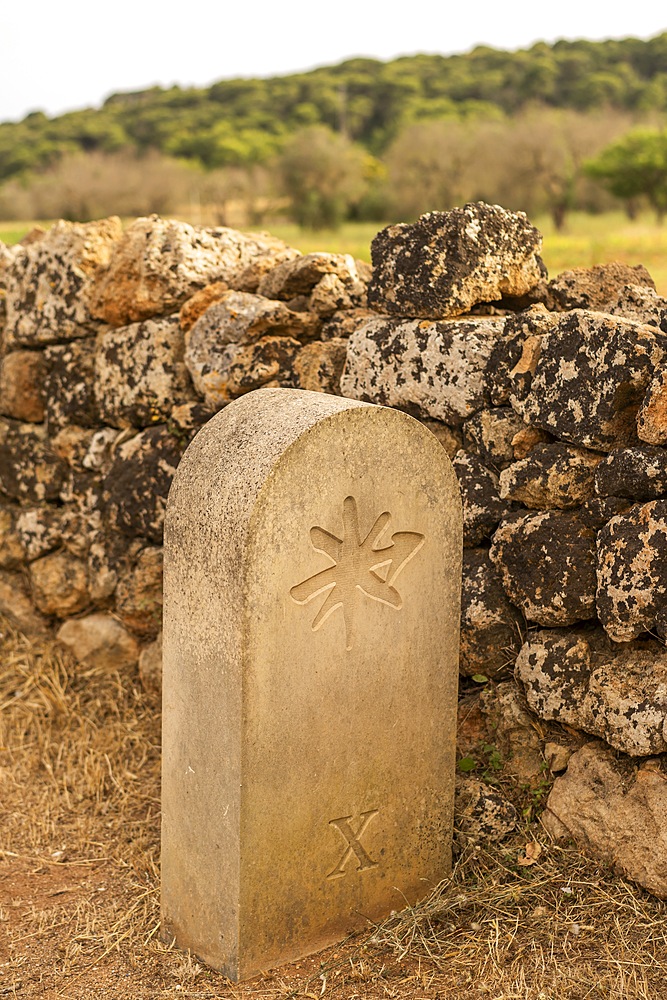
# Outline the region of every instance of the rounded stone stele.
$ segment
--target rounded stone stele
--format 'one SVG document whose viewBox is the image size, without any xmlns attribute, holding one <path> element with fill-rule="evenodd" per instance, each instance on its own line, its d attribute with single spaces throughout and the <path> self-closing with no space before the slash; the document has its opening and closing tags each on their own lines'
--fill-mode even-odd
<svg viewBox="0 0 667 1000">
<path fill-rule="evenodd" d="M 164 550 L 162 936 L 238 981 L 320 949 L 422 897 L 449 872 L 451 863 L 462 529 L 458 484 L 443 447 L 427 429 L 403 412 L 319 393 L 265 388 L 248 394 L 219 412 L 198 434 L 179 464 L 167 505 Z"/>
</svg>

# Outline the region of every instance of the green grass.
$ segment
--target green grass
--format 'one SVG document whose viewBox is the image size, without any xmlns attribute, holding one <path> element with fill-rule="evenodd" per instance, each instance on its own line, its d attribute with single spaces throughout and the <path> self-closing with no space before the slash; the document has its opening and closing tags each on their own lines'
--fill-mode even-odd
<svg viewBox="0 0 667 1000">
<path fill-rule="evenodd" d="M 544 235 L 543 256 L 551 277 L 566 269 L 619 260 L 633 265 L 644 264 L 652 275 L 659 293 L 667 297 L 667 226 L 661 228 L 647 212 L 631 223 L 621 212 L 593 216 L 582 213 L 573 213 L 569 216 L 565 232 L 557 233 L 548 217 L 537 217 L 532 220 Z M 302 230 L 294 224 L 277 223 L 270 226 L 270 231 L 304 253 L 314 251 L 345 252 L 365 260 L 370 260 L 370 241 L 383 224 L 373 223 L 347 223 L 336 230 L 326 230 L 314 233 Z M 17 242 L 37 224 L 49 226 L 45 223 L 26 222 L 0 224 L 0 240 L 8 244 Z"/>
</svg>

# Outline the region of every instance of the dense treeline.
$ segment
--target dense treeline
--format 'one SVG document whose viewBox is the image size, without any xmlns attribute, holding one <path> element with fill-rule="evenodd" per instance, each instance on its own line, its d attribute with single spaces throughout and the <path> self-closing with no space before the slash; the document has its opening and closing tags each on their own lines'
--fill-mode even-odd
<svg viewBox="0 0 667 1000">
<path fill-rule="evenodd" d="M 601 212 L 620 198 L 630 214 L 647 201 L 661 216 L 667 205 L 667 36 L 666 32 L 646 42 L 636 39 L 539 43 L 524 51 L 508 52 L 484 47 L 456 56 L 415 55 L 384 63 L 365 57 L 283 78 L 223 80 L 205 89 L 159 88 L 111 96 L 100 109 L 79 110 L 52 119 L 36 111 L 20 122 L 0 124 L 0 217 L 89 218 L 114 212 L 126 215 L 173 211 L 184 204 L 206 204 L 219 223 L 238 224 L 229 214 L 242 205 L 243 221 L 259 225 L 281 210 L 306 227 L 334 225 L 344 217 L 380 219 L 413 217 L 423 211 L 481 198 L 533 213 L 548 211 L 559 228 L 572 207 Z"/>
</svg>

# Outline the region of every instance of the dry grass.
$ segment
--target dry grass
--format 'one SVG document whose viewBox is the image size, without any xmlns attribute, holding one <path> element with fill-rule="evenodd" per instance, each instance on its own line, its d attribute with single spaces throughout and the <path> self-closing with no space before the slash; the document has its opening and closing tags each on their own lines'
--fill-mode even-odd
<svg viewBox="0 0 667 1000">
<path fill-rule="evenodd" d="M 0 997 L 37 998 L 225 998 L 273 1000 L 292 998 L 492 998 L 496 1000 L 642 1000 L 667 998 L 667 906 L 573 851 L 555 847 L 534 824 L 513 840 L 495 847 L 462 846 L 453 875 L 418 907 L 408 909 L 333 949 L 239 986 L 161 943 L 158 936 L 159 708 L 157 700 L 142 691 L 132 673 L 82 671 L 53 644 L 32 644 L 2 621 L 0 649 Z M 533 864 L 523 864 L 525 844 L 535 840 L 543 846 Z"/>
</svg>

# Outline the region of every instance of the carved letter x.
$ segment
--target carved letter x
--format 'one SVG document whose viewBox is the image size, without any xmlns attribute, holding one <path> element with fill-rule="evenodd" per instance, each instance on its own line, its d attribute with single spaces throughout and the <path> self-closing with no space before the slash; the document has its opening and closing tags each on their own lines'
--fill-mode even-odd
<svg viewBox="0 0 667 1000">
<path fill-rule="evenodd" d="M 345 867 L 354 853 L 359 863 L 356 871 L 366 870 L 378 866 L 378 863 L 371 859 L 361 844 L 360 840 L 372 819 L 377 814 L 379 810 L 370 810 L 360 814 L 360 822 L 357 832 L 353 831 L 349 822 L 354 816 L 346 816 L 330 821 L 329 825 L 335 827 L 345 840 L 347 847 L 337 866 L 326 878 L 330 879 L 338 878 L 345 875 Z"/>
</svg>

